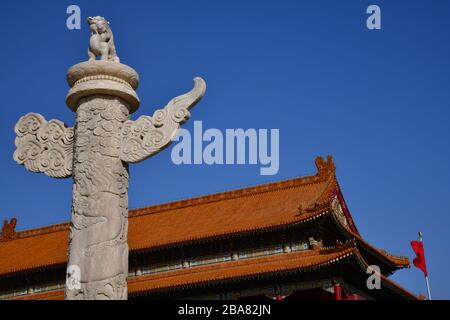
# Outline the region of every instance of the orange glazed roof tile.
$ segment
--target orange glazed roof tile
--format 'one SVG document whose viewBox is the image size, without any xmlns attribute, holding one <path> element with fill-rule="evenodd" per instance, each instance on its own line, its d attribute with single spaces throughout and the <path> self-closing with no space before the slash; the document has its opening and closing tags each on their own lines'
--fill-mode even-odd
<svg viewBox="0 0 450 320">
<path fill-rule="evenodd" d="M 362 272 L 366 272 L 367 264 L 361 256 L 354 242 L 350 242 L 335 248 L 330 248 L 319 250 L 310 250 L 292 253 L 286 253 L 263 257 L 214 264 L 158 273 L 148 275 L 132 277 L 128 279 L 128 292 L 131 294 L 137 294 L 141 292 L 155 292 L 163 290 L 170 290 L 213 283 L 251 278 L 263 277 L 269 275 L 280 272 L 305 272 L 315 270 L 335 264 L 339 263 L 345 259 L 356 258 L 357 262 L 362 266 Z M 63 290 L 56 290 L 45 293 L 41 293 L 15 298 L 18 299 L 64 299 L 64 294 Z M 413 294 L 399 286 L 387 278 L 381 275 L 383 284 L 392 290 L 397 292 L 403 296 L 410 299 L 418 299 Z"/>
<path fill-rule="evenodd" d="M 287 253 L 258 258 L 202 266 L 148 275 L 128 279 L 128 287 L 130 293 L 155 291 L 162 289 L 191 286 L 192 285 L 250 277 L 261 276 L 278 272 L 294 271 L 307 271 L 333 264 L 352 255 L 353 247 L 335 252 L 323 253 L 314 250 L 310 250 L 303 252 Z"/>
<path fill-rule="evenodd" d="M 12 298 L 12 300 L 64 300 L 64 290 L 53 290 L 55 291 L 50 291 L 41 293 L 37 293 L 29 295 L 19 296 Z"/>
<path fill-rule="evenodd" d="M 315 160 L 318 171 L 316 175 L 257 186 L 244 189 L 226 192 L 133 210 L 129 211 L 129 246 L 131 251 L 175 245 L 189 241 L 206 239 L 267 229 L 311 220 L 328 213 L 330 199 L 335 193 L 338 187 L 335 175 L 335 169 L 331 156 L 326 161 L 320 157 Z M 14 232 L 15 220 L 10 223 L 5 223 L 0 242 L 0 275 L 66 263 L 68 223 L 19 232 Z M 352 229 L 352 235 L 359 239 L 359 235 L 348 211 L 346 215 Z"/>
<path fill-rule="evenodd" d="M 24 232 L 25 238 L 20 236 L 11 240 L 4 241 L 0 241 L 0 274 L 10 273 L 15 272 L 42 267 L 47 267 L 60 264 L 66 262 L 68 234 L 66 225 L 58 225 L 59 228 L 55 227 L 50 227 L 42 228 L 36 235 L 27 235 L 26 231 Z"/>
<path fill-rule="evenodd" d="M 293 223 L 306 219 L 314 213 L 299 216 L 299 205 L 308 206 L 319 198 L 333 182 L 334 166 L 330 158 L 329 162 L 321 163 L 315 176 L 299 178 L 201 197 L 133 210 L 129 214 L 129 242 L 130 250 L 153 248 L 161 246 L 172 245 L 183 242 L 234 233 L 239 233 Z M 8 230 L 8 237 L 0 237 L 0 274 L 4 274 L 42 267 L 66 262 L 68 223 L 14 233 Z"/>
<path fill-rule="evenodd" d="M 129 278 L 128 283 L 129 293 L 135 293 L 156 291 L 179 288 L 233 280 L 249 278 L 262 277 L 280 272 L 304 272 L 316 270 L 331 265 L 338 263 L 346 259 L 352 258 L 356 258 L 358 263 L 362 266 L 362 272 L 366 272 L 368 265 L 361 256 L 356 246 L 355 242 L 352 241 L 334 248 L 328 248 L 320 250 L 309 250 L 301 252 L 287 253 L 263 257 L 196 267 Z M 411 299 L 417 299 L 416 296 L 381 274 L 383 284 L 404 296 Z"/>
</svg>

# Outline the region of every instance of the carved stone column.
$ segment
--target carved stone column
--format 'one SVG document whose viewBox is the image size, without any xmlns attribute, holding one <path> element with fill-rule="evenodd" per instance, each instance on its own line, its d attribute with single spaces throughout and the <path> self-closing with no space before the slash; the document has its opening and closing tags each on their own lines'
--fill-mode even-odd
<svg viewBox="0 0 450 320">
<path fill-rule="evenodd" d="M 121 161 L 121 134 L 124 123 L 140 104 L 135 91 L 138 85 L 138 74 L 131 68 L 118 62 L 93 60 L 77 64 L 69 69 L 67 77 L 71 87 L 66 100 L 69 107 L 76 112 L 75 138 L 72 175 L 74 180 L 68 256 L 68 284 L 66 288 L 66 299 L 127 299 L 128 249 L 127 241 L 128 223 L 128 163 Z"/>
<path fill-rule="evenodd" d="M 139 100 L 135 91 L 139 81 L 136 71 L 120 62 L 115 49 L 112 32 L 107 21 L 101 16 L 87 18 L 91 32 L 89 52 L 89 61 L 80 63 L 69 69 L 67 79 L 71 88 L 67 96 L 66 103 L 76 114 L 76 123 L 73 129 L 58 120 L 47 120 L 39 113 L 30 113 L 20 118 L 15 127 L 16 134 L 14 160 L 31 172 L 42 173 L 54 178 L 66 178 L 73 176 L 73 193 L 70 228 L 66 290 L 66 299 L 127 299 L 128 249 L 127 241 L 128 223 L 128 164 L 140 162 L 158 153 L 170 144 L 178 129 L 190 117 L 190 111 L 205 94 L 206 84 L 201 77 L 194 78 L 195 85 L 191 91 L 171 99 L 163 109 L 156 110 L 152 116 L 143 115 L 134 121 L 128 119 L 130 114 L 138 108 Z M 2 232 L 2 238 L 9 232 Z M 101 60 L 94 60 L 99 56 Z"/>
</svg>

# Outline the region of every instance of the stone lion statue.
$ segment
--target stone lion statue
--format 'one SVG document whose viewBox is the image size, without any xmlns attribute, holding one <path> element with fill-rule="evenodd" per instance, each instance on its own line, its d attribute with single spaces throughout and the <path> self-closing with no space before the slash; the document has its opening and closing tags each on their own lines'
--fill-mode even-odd
<svg viewBox="0 0 450 320">
<path fill-rule="evenodd" d="M 98 16 L 93 17 L 88 17 L 87 21 L 89 25 L 91 33 L 90 40 L 90 45 L 88 51 L 89 61 L 94 60 L 99 56 L 101 60 L 108 60 L 116 62 L 120 62 L 120 60 L 116 53 L 114 42 L 113 34 L 108 21 L 106 21 L 104 17 Z"/>
</svg>

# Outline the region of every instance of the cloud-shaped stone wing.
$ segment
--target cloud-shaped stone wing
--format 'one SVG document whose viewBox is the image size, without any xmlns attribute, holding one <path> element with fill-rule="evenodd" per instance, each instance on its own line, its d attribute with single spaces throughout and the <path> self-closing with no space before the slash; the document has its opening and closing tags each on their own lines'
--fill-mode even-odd
<svg viewBox="0 0 450 320">
<path fill-rule="evenodd" d="M 164 109 L 156 110 L 152 117 L 148 116 L 141 116 L 135 121 L 128 120 L 124 124 L 122 131 L 121 159 L 126 162 L 133 163 L 139 162 L 159 152 L 169 145 L 176 134 L 181 124 L 185 122 L 189 118 L 190 114 L 189 110 L 204 96 L 206 89 L 206 82 L 201 78 L 197 76 L 194 80 L 195 84 L 194 88 L 189 92 L 173 99 L 166 105 Z"/>
<path fill-rule="evenodd" d="M 13 157 L 16 162 L 26 167 L 29 171 L 36 172 L 42 172 L 51 177 L 60 178 L 65 178 L 71 176 L 72 168 L 74 133 L 73 128 L 69 128 L 62 122 L 58 120 L 54 120 L 46 121 L 42 115 L 34 113 L 30 113 L 20 118 L 15 127 L 16 138 L 15 140 L 16 150 Z"/>
</svg>

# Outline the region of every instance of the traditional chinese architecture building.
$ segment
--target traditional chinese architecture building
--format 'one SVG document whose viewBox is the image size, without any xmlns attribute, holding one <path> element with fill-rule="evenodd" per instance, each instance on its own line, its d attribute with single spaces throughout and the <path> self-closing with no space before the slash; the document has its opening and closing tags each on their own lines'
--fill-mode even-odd
<svg viewBox="0 0 450 320">
<path fill-rule="evenodd" d="M 130 252 L 128 285 L 129 299 L 320 299 L 326 300 L 395 299 L 416 299 L 417 297 L 389 279 L 396 270 L 410 266 L 407 257 L 395 256 L 373 246 L 364 240 L 358 231 L 345 202 L 338 183 L 332 158 L 323 159 L 319 156 L 316 160 L 317 171 L 315 175 L 133 210 L 129 214 L 129 240 Z M 16 219 L 4 223 L 0 239 L 0 299 L 64 299 L 64 293 L 67 251 L 68 224 L 61 224 L 30 230 L 15 232 Z M 370 264 L 380 267 L 381 288 L 370 290 L 367 286 L 367 268 Z"/>
</svg>

